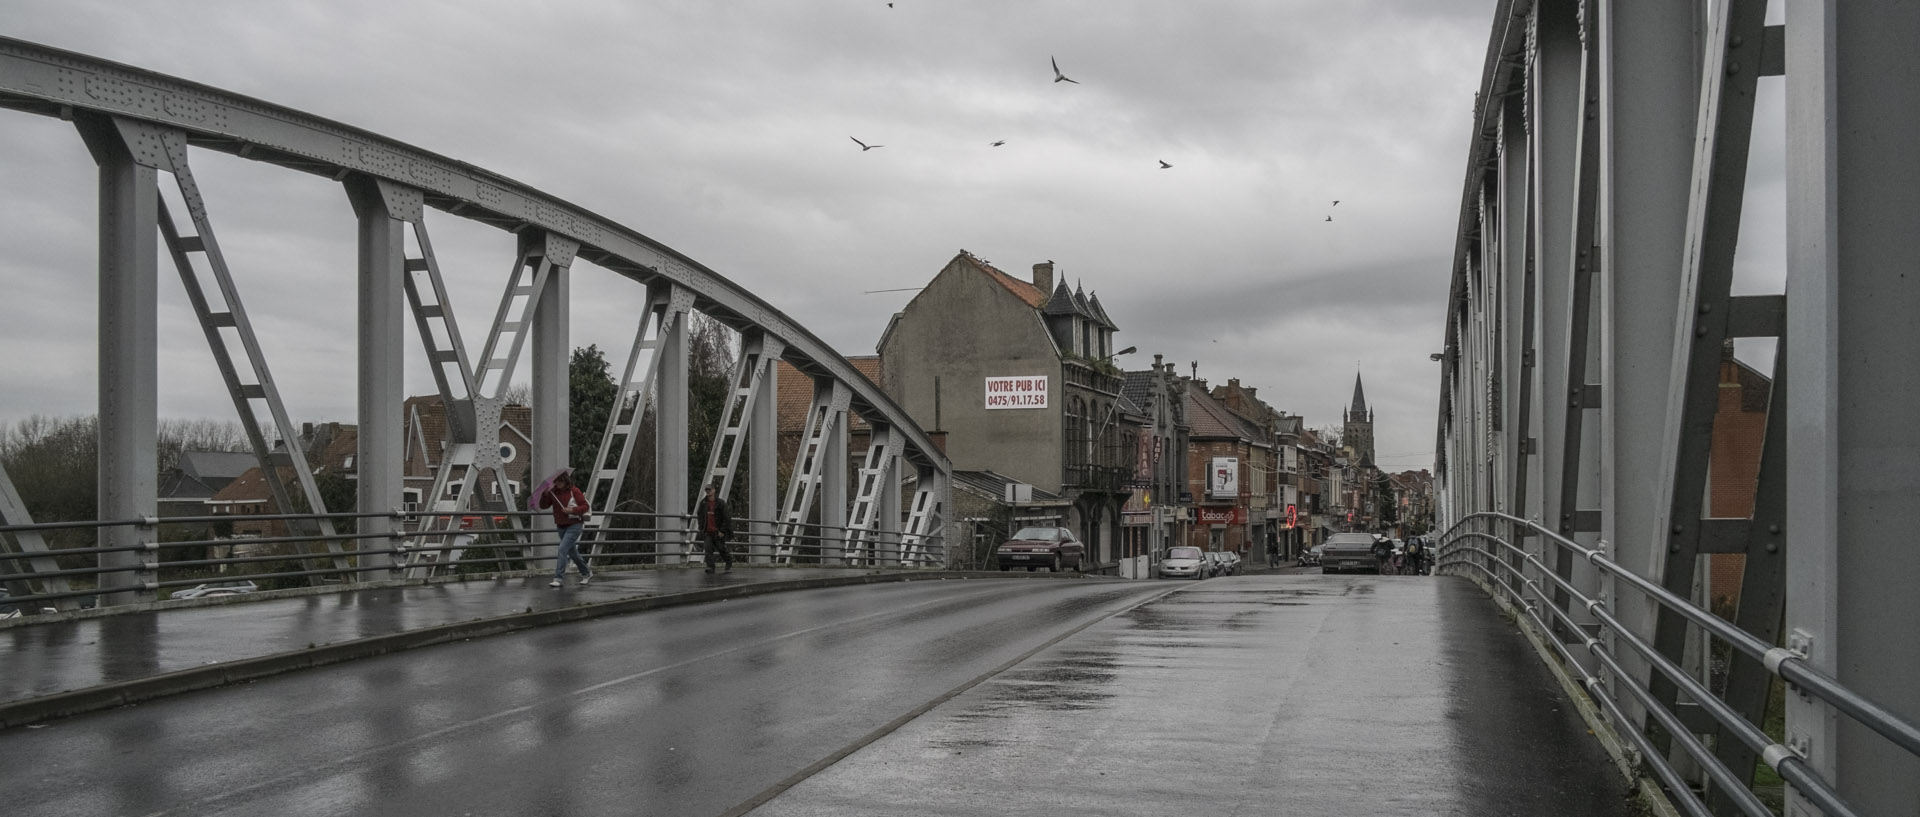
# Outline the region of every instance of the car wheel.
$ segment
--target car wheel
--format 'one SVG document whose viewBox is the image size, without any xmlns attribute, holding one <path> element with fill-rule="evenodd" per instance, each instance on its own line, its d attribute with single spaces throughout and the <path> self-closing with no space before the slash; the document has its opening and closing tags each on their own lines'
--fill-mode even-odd
<svg viewBox="0 0 1920 817">
<path fill-rule="evenodd" d="M 1003 565 L 1005 564 L 999 566 L 999 570 L 1003 572 L 1010 571 L 1011 567 L 1010 565 Z"/>
<path fill-rule="evenodd" d="M 1026 567 L 1028 572 L 1036 572 L 1038 566 L 1030 565 Z"/>
<path fill-rule="evenodd" d="M 1062 572 L 1062 563 L 1061 558 L 1057 553 L 1053 555 L 1050 567 L 1050 573 L 1058 573 Z"/>
</svg>

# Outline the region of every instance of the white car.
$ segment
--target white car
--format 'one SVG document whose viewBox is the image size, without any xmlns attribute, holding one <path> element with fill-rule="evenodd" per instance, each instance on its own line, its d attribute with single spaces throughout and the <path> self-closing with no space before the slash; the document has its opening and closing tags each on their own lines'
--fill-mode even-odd
<svg viewBox="0 0 1920 817">
<path fill-rule="evenodd" d="M 245 594 L 258 591 L 257 585 L 251 581 L 238 581 L 202 584 L 183 590 L 174 592 L 169 598 L 174 599 L 186 599 L 207 598 Z"/>
<path fill-rule="evenodd" d="M 1208 577 L 1211 566 L 1204 552 L 1199 547 L 1171 547 L 1159 566 L 1159 575 L 1163 578 L 1183 578 L 1204 579 Z"/>
</svg>

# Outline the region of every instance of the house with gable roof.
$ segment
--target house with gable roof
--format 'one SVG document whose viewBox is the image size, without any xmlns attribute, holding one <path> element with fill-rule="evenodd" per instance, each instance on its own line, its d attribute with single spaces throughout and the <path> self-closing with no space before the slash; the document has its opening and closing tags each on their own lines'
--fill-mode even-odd
<svg viewBox="0 0 1920 817">
<path fill-rule="evenodd" d="M 1031 280 L 1017 278 L 964 250 L 955 255 L 890 322 L 879 342 L 881 387 L 924 428 L 945 435 L 946 452 L 956 471 L 988 472 L 1064 499 L 1065 505 L 1018 523 L 1058 524 L 1075 531 L 1087 545 L 1090 563 L 1109 564 L 1120 556 L 1121 510 L 1134 488 L 1142 409 L 1125 400 L 1123 373 L 1113 365 L 1117 327 L 1096 296 L 1056 279 L 1053 261 L 1035 264 Z"/>
</svg>

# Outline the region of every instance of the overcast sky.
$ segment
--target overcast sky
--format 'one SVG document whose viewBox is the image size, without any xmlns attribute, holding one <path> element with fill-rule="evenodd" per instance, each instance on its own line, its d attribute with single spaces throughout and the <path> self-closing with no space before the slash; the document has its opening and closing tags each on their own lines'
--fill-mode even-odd
<svg viewBox="0 0 1920 817">
<path fill-rule="evenodd" d="M 1043 259 L 1100 299 L 1137 353 L 1118 362 L 1142 369 L 1157 353 L 1217 384 L 1233 377 L 1315 428 L 1338 424 L 1359 372 L 1377 416 L 1380 461 L 1392 469 L 1431 467 L 1443 319 L 1473 101 L 1495 0 L 1182 0 L 1178 2 L 994 0 L 629 0 L 590 2 L 331 0 L 324 2 L 0 0 L 0 33 L 139 66 L 339 120 L 501 173 L 639 230 L 751 289 L 847 355 L 871 354 L 888 320 L 914 293 L 869 291 L 922 286 L 961 247 L 1022 278 Z M 0 113 L 0 277 L 9 293 L 0 303 L 0 419 L 95 410 L 95 217 L 94 165 L 68 122 Z M 220 239 L 293 416 L 354 421 L 354 225 L 338 184 L 199 151 L 193 158 Z M 428 221 L 467 341 L 476 355 L 514 257 L 509 235 L 435 212 Z M 231 417 L 232 410 L 173 273 L 162 270 L 161 414 L 170 417 Z M 574 342 L 609 348 L 617 367 L 631 342 L 638 289 L 583 262 L 573 284 Z M 434 389 L 416 350 L 407 377 L 411 394 Z M 1050 59 L 1079 84 L 1055 82 Z"/>
</svg>

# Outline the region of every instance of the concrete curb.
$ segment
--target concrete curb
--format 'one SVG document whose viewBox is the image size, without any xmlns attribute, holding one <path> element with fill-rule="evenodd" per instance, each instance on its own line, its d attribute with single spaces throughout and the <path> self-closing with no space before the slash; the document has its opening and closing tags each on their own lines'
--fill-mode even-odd
<svg viewBox="0 0 1920 817">
<path fill-rule="evenodd" d="M 972 579 L 1032 579 L 1055 578 L 1054 574 L 1018 574 L 977 571 L 942 571 L 915 573 L 883 573 L 749 583 L 653 596 L 641 596 L 434 626 L 205 666 L 0 704 L 0 729 L 129 705 L 173 695 L 251 681 L 276 675 L 438 644 L 608 616 L 796 590 L 909 581 Z M 1059 574 L 1057 579 L 1096 578 Z"/>
</svg>

